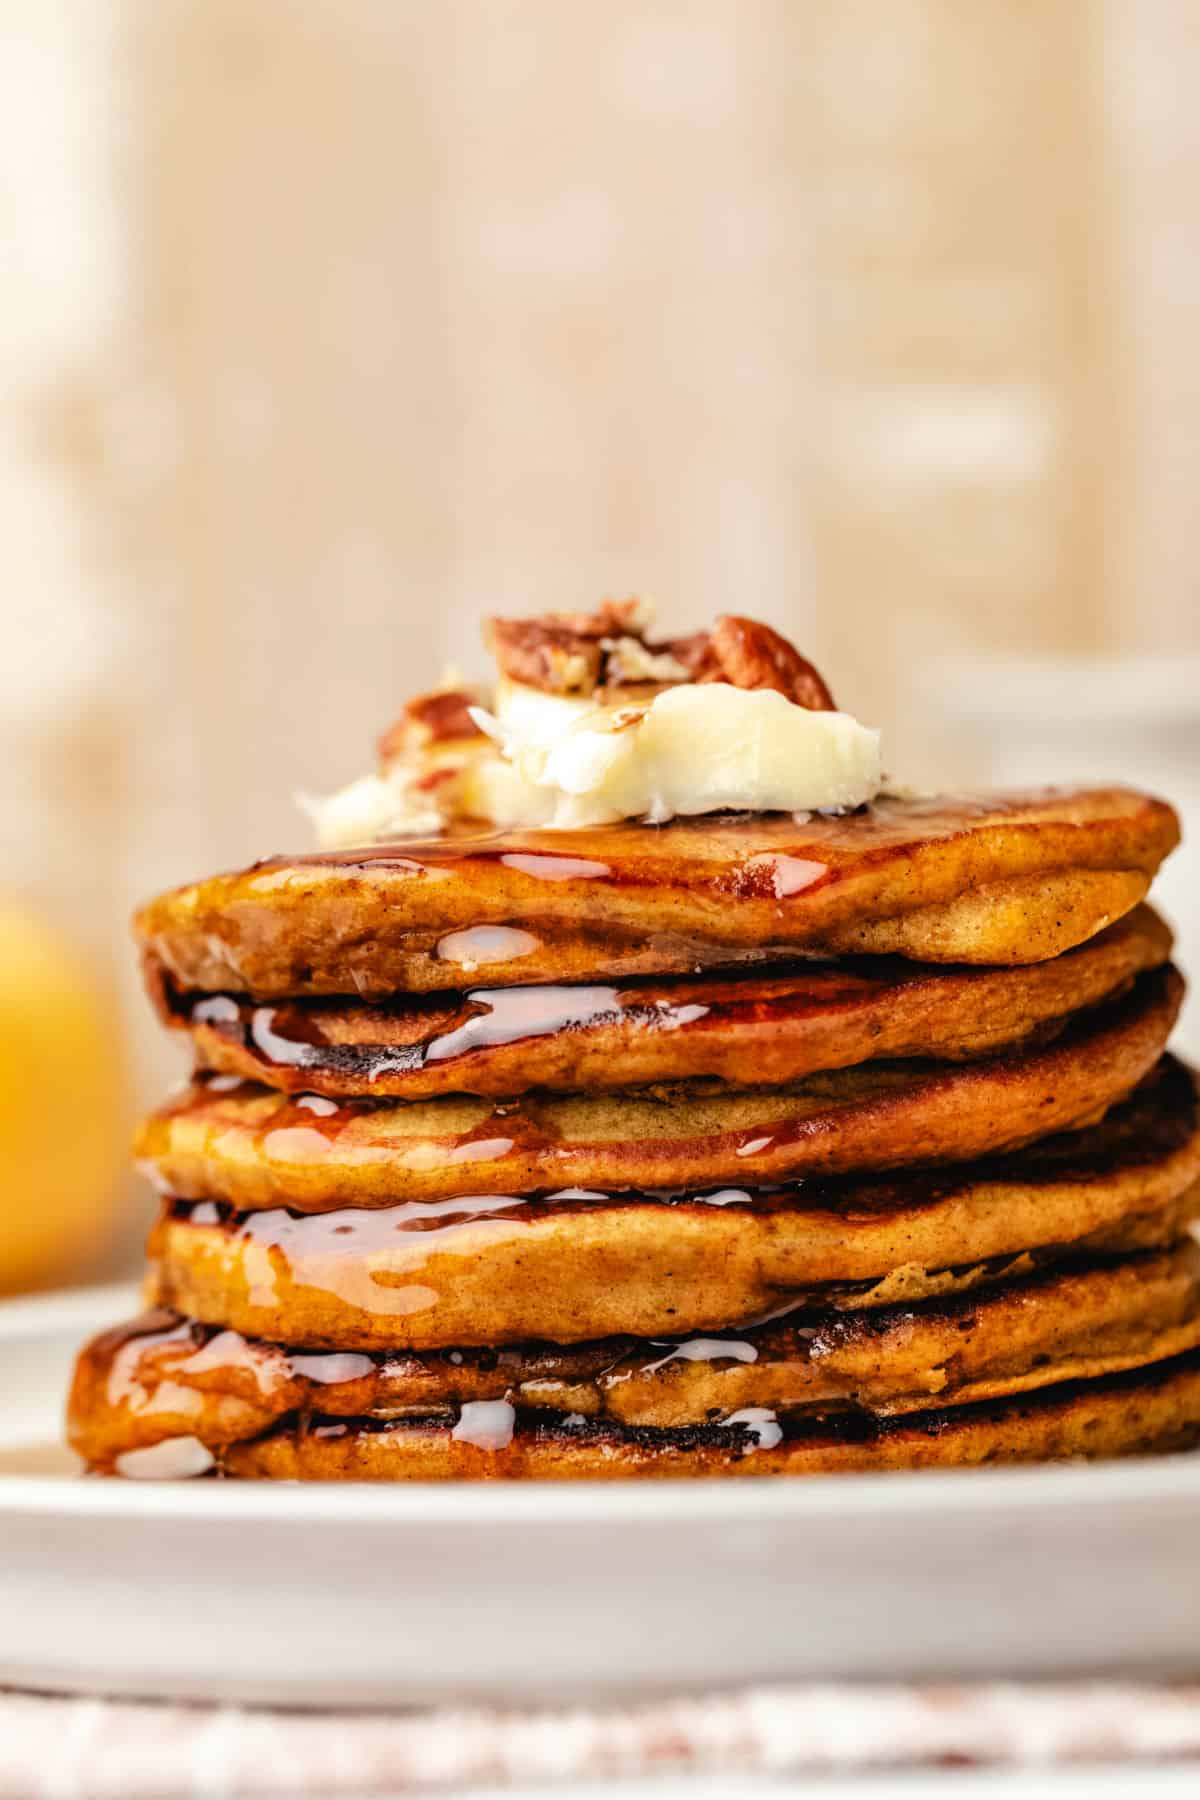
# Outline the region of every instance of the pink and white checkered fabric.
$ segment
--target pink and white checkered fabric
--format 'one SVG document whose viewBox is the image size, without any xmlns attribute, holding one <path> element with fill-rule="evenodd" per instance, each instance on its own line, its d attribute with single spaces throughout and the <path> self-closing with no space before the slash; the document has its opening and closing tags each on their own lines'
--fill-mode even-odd
<svg viewBox="0 0 1200 1800">
<path fill-rule="evenodd" d="M 575 1711 L 441 1709 L 419 1713 L 311 1713 L 0 1693 L 0 1800 L 216 1800 L 391 1795 L 501 1785 L 519 1787 L 685 1774 L 816 1774 L 956 1762 L 1009 1764 L 1200 1757 L 1200 1684 L 1154 1685 L 1045 1683 L 931 1687 L 806 1684 Z"/>
</svg>

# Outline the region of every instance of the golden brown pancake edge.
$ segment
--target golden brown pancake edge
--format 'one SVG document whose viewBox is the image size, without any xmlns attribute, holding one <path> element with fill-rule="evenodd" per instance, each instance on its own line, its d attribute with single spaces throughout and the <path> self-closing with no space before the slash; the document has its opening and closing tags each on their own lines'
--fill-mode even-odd
<svg viewBox="0 0 1200 1800">
<path fill-rule="evenodd" d="M 199 1067 L 294 1093 L 422 1099 L 458 1092 L 505 1099 L 533 1089 L 593 1092 L 704 1077 L 732 1086 L 781 1084 L 864 1061 L 913 1058 L 971 1060 L 1053 1035 L 1073 1012 L 1100 1002 L 1170 955 L 1171 932 L 1144 904 L 1095 937 L 1047 962 L 1000 968 L 919 964 L 883 957 L 794 964 L 790 968 L 649 980 L 633 985 L 472 988 L 459 994 L 408 996 L 372 1003 L 346 999 L 262 1003 L 234 995 L 181 995 L 158 965 L 147 973 L 163 1022 L 191 1038 Z"/>
<path fill-rule="evenodd" d="M 372 1207 L 476 1193 L 520 1194 L 570 1187 L 661 1188 L 732 1182 L 760 1185 L 804 1177 L 961 1161 L 1015 1147 L 1099 1117 L 1153 1068 L 1164 1048 L 1182 998 L 1183 980 L 1170 966 L 1141 975 L 1123 997 L 1078 1016 L 1051 1044 L 968 1063 L 871 1063 L 818 1075 L 782 1088 L 737 1090 L 693 1084 L 610 1094 L 525 1096 L 508 1106 L 464 1095 L 425 1101 L 341 1101 L 303 1094 L 298 1099 L 222 1077 L 199 1081 L 144 1122 L 136 1151 L 163 1190 L 185 1198 L 215 1198 L 244 1208 L 288 1206 L 311 1212 L 349 1205 Z"/>
<path fill-rule="evenodd" d="M 1155 1074 L 1100 1124 L 987 1162 L 895 1176 L 808 1182 L 777 1190 L 734 1189 L 653 1196 L 571 1192 L 524 1199 L 495 1195 L 377 1210 L 346 1208 L 303 1216 L 282 1208 L 238 1214 L 211 1202 L 168 1202 L 148 1245 L 154 1301 L 195 1318 L 256 1337 L 329 1349 L 434 1348 L 543 1339 L 567 1343 L 625 1333 L 640 1336 L 737 1326 L 831 1283 L 868 1284 L 845 1302 L 856 1307 L 939 1291 L 950 1272 L 1026 1252 L 1119 1251 L 1169 1243 L 1186 1229 L 1200 1197 L 1200 1127 L 1194 1078 L 1172 1058 L 1164 1058 Z"/>
<path fill-rule="evenodd" d="M 288 1417 L 415 1418 L 501 1400 L 523 1410 L 601 1419 L 627 1427 L 677 1429 L 764 1407 L 774 1412 L 864 1410 L 883 1415 L 980 1402 L 1162 1361 L 1200 1346 L 1200 1246 L 1189 1240 L 1167 1251 L 1016 1277 L 979 1294 L 848 1315 L 807 1307 L 743 1332 L 684 1339 L 611 1339 L 567 1348 L 542 1344 L 497 1351 L 465 1348 L 433 1353 L 321 1354 L 246 1339 L 166 1313 L 154 1313 L 98 1336 L 80 1353 L 69 1405 L 70 1440 L 88 1464 L 109 1466 L 118 1454 L 190 1433 L 211 1449 L 263 1435 Z"/>
<path fill-rule="evenodd" d="M 489 1443 L 459 1434 L 448 1421 L 288 1420 L 267 1435 L 228 1446 L 214 1461 L 221 1472 L 240 1477 L 334 1481 L 683 1478 L 879 1472 L 1083 1458 L 1091 1460 L 1191 1449 L 1200 1439 L 1200 1351 L 1146 1367 L 1002 1400 L 879 1419 L 857 1414 L 817 1421 L 758 1418 L 663 1431 L 517 1413 L 507 1443 L 502 1432 Z"/>
<path fill-rule="evenodd" d="M 919 801 L 883 798 L 856 814 L 798 822 L 787 815 L 679 819 L 662 828 L 629 823 L 570 832 L 464 833 L 355 851 L 275 859 L 170 892 L 144 906 L 134 923 L 139 941 L 185 989 L 244 992 L 258 998 L 441 990 L 484 965 L 493 985 L 655 974 L 794 954 L 895 953 L 918 960 L 1012 963 L 1042 961 L 1090 937 L 1141 900 L 1158 866 L 1178 840 L 1178 819 L 1165 803 L 1120 787 Z"/>
</svg>

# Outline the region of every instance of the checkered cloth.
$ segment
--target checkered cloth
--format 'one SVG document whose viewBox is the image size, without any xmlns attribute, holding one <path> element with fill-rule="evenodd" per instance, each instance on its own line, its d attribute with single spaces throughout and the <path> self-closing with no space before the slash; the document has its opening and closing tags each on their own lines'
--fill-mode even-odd
<svg viewBox="0 0 1200 1800">
<path fill-rule="evenodd" d="M 540 1785 L 677 1775 L 841 1773 L 952 1762 L 1008 1764 L 1200 1757 L 1200 1686 L 1045 1683 L 933 1687 L 803 1684 L 591 1710 L 441 1709 L 417 1713 L 307 1713 L 219 1706 L 164 1704 L 0 1692 L 0 1800 L 240 1800 L 244 1797 L 368 1796 L 456 1790 L 494 1784 L 535 1790 Z"/>
</svg>

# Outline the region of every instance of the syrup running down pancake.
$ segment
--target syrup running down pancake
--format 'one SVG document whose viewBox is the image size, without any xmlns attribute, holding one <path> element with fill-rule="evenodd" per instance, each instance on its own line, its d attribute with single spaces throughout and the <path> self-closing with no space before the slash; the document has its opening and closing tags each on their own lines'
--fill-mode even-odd
<svg viewBox="0 0 1200 1800">
<path fill-rule="evenodd" d="M 763 1184 L 807 1176 L 955 1161 L 1017 1147 L 1047 1133 L 1096 1119 L 1150 1071 L 1164 1049 L 1182 997 L 1182 980 L 1171 967 L 1144 974 L 1122 998 L 1085 1012 L 1047 1046 L 967 1063 L 874 1062 L 811 1077 L 783 1088 L 731 1089 L 694 1083 L 614 1094 L 530 1095 L 507 1105 L 464 1096 L 412 1102 L 291 1098 L 223 1076 L 199 1081 L 143 1124 L 136 1147 L 164 1191 L 254 1207 L 293 1206 L 306 1210 L 433 1201 L 484 1191 L 516 1194 L 568 1187 L 690 1187 L 723 1182 Z"/>
<path fill-rule="evenodd" d="M 615 1338 L 569 1348 L 532 1344 L 504 1350 L 469 1348 L 433 1353 L 328 1353 L 294 1350 L 201 1325 L 167 1312 L 152 1313 L 98 1337 L 84 1350 L 76 1373 L 69 1414 L 74 1445 L 92 1467 L 112 1464 L 117 1456 L 191 1434 L 214 1453 L 272 1430 L 289 1417 L 423 1419 L 503 1406 L 660 1430 L 707 1424 L 754 1408 L 784 1414 L 865 1409 L 883 1417 L 942 1404 L 963 1405 L 1143 1366 L 1200 1347 L 1200 1247 L 1190 1242 L 1172 1251 L 1013 1279 L 981 1294 L 853 1315 L 806 1307 L 739 1334 L 648 1340 Z"/>
<path fill-rule="evenodd" d="M 191 1035 L 200 1067 L 257 1081 L 286 1092 L 424 1099 L 457 1092 L 504 1098 L 530 1090 L 602 1091 L 691 1078 L 710 1078 L 732 1086 L 780 1084 L 870 1060 L 916 1058 L 969 1060 L 1054 1034 L 1074 1012 L 1102 1001 L 1169 956 L 1172 934 L 1151 909 L 1142 905 L 1091 940 L 1047 962 L 1008 968 L 923 965 L 886 957 L 798 963 L 784 970 L 646 980 L 630 985 L 475 988 L 458 995 L 400 997 L 374 1004 L 342 999 L 265 1004 L 234 995 L 180 994 L 156 966 L 151 985 L 165 1022 Z"/>
<path fill-rule="evenodd" d="M 1099 788 L 924 801 L 882 798 L 858 813 L 797 821 L 788 815 L 714 815 L 656 827 L 631 823 L 570 831 L 450 832 L 444 838 L 271 860 L 173 892 L 143 907 L 135 926 L 142 945 L 184 990 L 237 991 L 261 1000 L 353 993 L 365 998 L 444 990 L 469 974 L 499 985 L 604 980 L 816 955 L 895 953 L 921 961 L 1016 964 L 1046 960 L 1089 938 L 1142 900 L 1160 863 L 1178 841 L 1178 822 L 1168 805 L 1127 789 Z"/>
<path fill-rule="evenodd" d="M 725 1421 L 661 1431 L 512 1409 L 502 1402 L 455 1424 L 440 1418 L 393 1421 L 317 1417 L 287 1420 L 265 1436 L 232 1444 L 217 1457 L 193 1437 L 178 1439 L 133 1456 L 183 1450 L 190 1458 L 176 1474 L 215 1469 L 234 1476 L 289 1480 L 386 1481 L 533 1479 L 548 1480 L 804 1475 L 975 1466 L 1069 1458 L 1107 1458 L 1191 1449 L 1200 1441 L 1200 1353 L 1195 1352 L 1094 1380 L 1073 1382 L 1008 1399 L 886 1417 L 854 1412 L 816 1419 L 752 1407 Z M 124 1456 L 120 1472 L 135 1473 Z"/>
<path fill-rule="evenodd" d="M 736 1188 L 654 1195 L 571 1191 L 519 1200 L 496 1194 L 373 1210 L 345 1209 L 306 1215 L 280 1209 L 240 1214 L 210 1201 L 168 1203 L 150 1239 L 150 1295 L 156 1304 L 253 1337 L 323 1349 L 431 1348 L 705 1331 L 744 1324 L 829 1284 L 856 1284 L 829 1303 L 859 1308 L 922 1297 L 1012 1274 L 1012 1258 L 1048 1259 L 1165 1246 L 1181 1238 L 1200 1206 L 1200 1109 L 1191 1073 L 1168 1057 L 1152 1077 L 1098 1126 L 1048 1139 L 1011 1156 L 891 1179 L 810 1181 L 779 1190 Z"/>
</svg>

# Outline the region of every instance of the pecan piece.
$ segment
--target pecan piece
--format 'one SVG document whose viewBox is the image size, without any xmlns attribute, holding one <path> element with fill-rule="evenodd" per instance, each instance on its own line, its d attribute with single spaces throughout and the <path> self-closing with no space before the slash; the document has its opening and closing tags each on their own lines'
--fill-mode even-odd
<svg viewBox="0 0 1200 1800">
<path fill-rule="evenodd" d="M 607 657 L 604 674 L 605 686 L 616 689 L 649 685 L 661 686 L 682 683 L 689 679 L 688 669 L 663 645 L 651 645 L 640 638 L 625 635 L 614 639 L 603 639 L 603 645 Z"/>
<path fill-rule="evenodd" d="M 487 627 L 487 641 L 502 674 L 521 684 L 554 693 L 592 693 L 599 682 L 604 653 L 599 638 L 589 639 L 548 617 L 528 620 L 491 619 Z"/>
<path fill-rule="evenodd" d="M 485 625 L 485 638 L 502 673 L 514 681 L 552 693 L 591 694 L 604 680 L 606 640 L 638 634 L 643 606 L 637 599 L 622 601 L 606 600 L 593 614 L 553 613 L 522 620 L 492 617 Z"/>
<path fill-rule="evenodd" d="M 432 744 L 482 736 L 470 713 L 470 707 L 480 705 L 480 696 L 466 689 L 442 689 L 419 696 L 408 702 L 399 718 L 381 737 L 378 744 L 379 762 L 384 769 L 402 758 L 413 757 Z"/>
<path fill-rule="evenodd" d="M 712 630 L 653 644 L 646 638 L 640 601 L 606 601 L 592 614 L 553 613 L 526 620 L 490 619 L 486 625 L 486 638 L 502 673 L 513 681 L 553 693 L 581 695 L 645 684 L 668 685 L 683 681 L 725 683 L 745 689 L 773 689 L 808 710 L 836 710 L 834 699 L 818 672 L 785 638 L 765 624 L 737 615 L 720 616 Z"/>
<path fill-rule="evenodd" d="M 736 615 L 722 615 L 715 623 L 701 652 L 692 652 L 693 682 L 723 682 L 745 689 L 773 689 L 804 709 L 820 711 L 837 710 L 832 694 L 817 670 L 787 639 L 766 624 Z M 679 655 L 678 645 L 671 648 Z"/>
<path fill-rule="evenodd" d="M 557 613 L 545 616 L 541 622 L 560 625 L 582 637 L 589 638 L 604 638 L 629 634 L 644 641 L 646 626 L 650 615 L 646 603 L 635 596 L 621 601 L 606 598 L 592 613 Z"/>
</svg>

